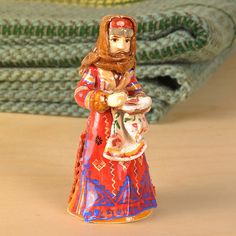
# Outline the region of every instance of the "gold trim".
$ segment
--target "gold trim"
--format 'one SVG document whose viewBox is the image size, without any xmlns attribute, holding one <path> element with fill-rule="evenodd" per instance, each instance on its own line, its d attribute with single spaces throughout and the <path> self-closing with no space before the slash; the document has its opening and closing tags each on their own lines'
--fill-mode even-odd
<svg viewBox="0 0 236 236">
<path fill-rule="evenodd" d="M 95 223 L 100 224 L 98 223 L 109 224 L 113 224 L 126 223 L 130 223 L 146 219 L 148 217 L 152 214 L 152 209 L 150 209 L 145 211 L 144 211 L 135 216 L 119 218 L 110 220 L 98 220 L 90 221 L 90 223 Z M 71 215 L 76 217 L 83 221 L 84 221 L 84 219 L 82 215 L 76 215 L 72 213 L 67 209 L 67 212 Z"/>
</svg>

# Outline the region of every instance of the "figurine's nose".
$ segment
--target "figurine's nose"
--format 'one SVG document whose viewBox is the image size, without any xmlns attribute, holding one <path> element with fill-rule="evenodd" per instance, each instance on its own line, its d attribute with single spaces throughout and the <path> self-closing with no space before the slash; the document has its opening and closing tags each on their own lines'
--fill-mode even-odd
<svg viewBox="0 0 236 236">
<path fill-rule="evenodd" d="M 125 39 L 120 39 L 118 43 L 117 44 L 117 48 L 123 50 L 125 47 Z"/>
</svg>

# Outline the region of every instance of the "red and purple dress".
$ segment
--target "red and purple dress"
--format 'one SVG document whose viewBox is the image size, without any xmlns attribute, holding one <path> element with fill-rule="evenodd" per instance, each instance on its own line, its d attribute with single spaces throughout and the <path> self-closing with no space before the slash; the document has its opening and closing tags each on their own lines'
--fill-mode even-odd
<svg viewBox="0 0 236 236">
<path fill-rule="evenodd" d="M 144 152 L 140 155 L 133 155 L 136 157 L 129 160 L 126 157 L 124 160 L 120 159 L 115 160 L 104 157 L 104 151 L 110 138 L 113 127 L 114 116 L 110 108 L 102 113 L 95 110 L 91 107 L 91 98 L 99 91 L 106 91 L 112 93 L 115 89 L 117 85 L 116 78 L 112 72 L 101 69 L 91 65 L 84 74 L 79 82 L 75 91 L 75 99 L 79 106 L 86 108 L 91 110 L 87 123 L 85 131 L 82 133 L 75 168 L 75 178 L 69 201 L 68 211 L 73 214 L 84 218 L 85 221 L 106 220 L 134 216 L 146 210 L 156 207 L 155 190 L 150 178 L 149 169 Z M 131 80 L 125 88 L 130 97 L 134 97 L 139 94 L 143 93 L 142 89 L 135 76 L 133 68 L 127 73 Z M 138 153 L 144 143 L 140 142 Z M 113 138 L 114 146 L 117 140 Z M 124 125 L 115 123 L 120 127 Z M 138 126 L 133 124 L 134 127 Z"/>
</svg>

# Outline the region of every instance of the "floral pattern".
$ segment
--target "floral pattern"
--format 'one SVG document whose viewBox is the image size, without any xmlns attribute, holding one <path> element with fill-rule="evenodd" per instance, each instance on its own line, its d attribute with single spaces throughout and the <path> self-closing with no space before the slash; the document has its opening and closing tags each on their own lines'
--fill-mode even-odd
<svg viewBox="0 0 236 236">
<path fill-rule="evenodd" d="M 95 141 L 95 142 L 97 145 L 101 145 L 103 141 L 101 137 L 100 136 L 96 136 Z"/>
</svg>

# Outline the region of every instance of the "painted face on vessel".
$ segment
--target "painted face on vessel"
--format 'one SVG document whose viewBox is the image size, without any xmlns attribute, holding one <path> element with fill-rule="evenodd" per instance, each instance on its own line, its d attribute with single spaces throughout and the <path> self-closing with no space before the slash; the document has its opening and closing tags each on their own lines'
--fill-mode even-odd
<svg viewBox="0 0 236 236">
<path fill-rule="evenodd" d="M 132 37 L 134 34 L 133 26 L 132 22 L 128 19 L 126 18 L 122 18 L 116 17 L 111 20 L 109 27 L 109 31 L 108 36 L 110 52 L 112 54 L 116 54 L 129 53 L 131 48 L 131 41 Z"/>
</svg>

